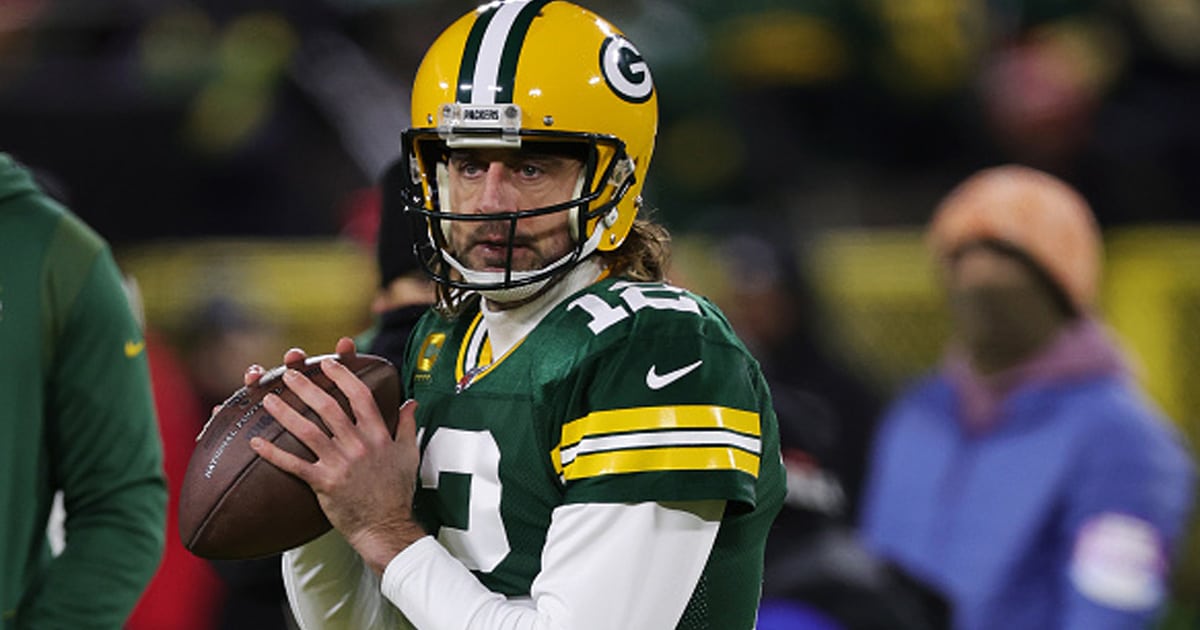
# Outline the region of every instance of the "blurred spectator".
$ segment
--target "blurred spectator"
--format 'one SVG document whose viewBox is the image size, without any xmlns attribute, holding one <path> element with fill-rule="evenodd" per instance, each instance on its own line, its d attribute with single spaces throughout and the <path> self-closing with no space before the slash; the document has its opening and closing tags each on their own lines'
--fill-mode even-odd
<svg viewBox="0 0 1200 630">
<path fill-rule="evenodd" d="M 205 410 L 224 402 L 234 391 L 242 387 L 241 374 L 244 364 L 262 361 L 264 356 L 271 356 L 280 345 L 279 331 L 255 312 L 251 307 L 232 298 L 218 296 L 209 298 L 198 307 L 185 324 L 181 335 L 180 348 L 190 376 Z"/>
<path fill-rule="evenodd" d="M 169 491 L 165 550 L 162 563 L 125 626 L 125 630 L 215 630 L 225 595 L 225 585 L 208 562 L 188 552 L 182 543 L 178 528 L 179 490 L 199 432 L 208 416 L 208 409 L 203 407 L 190 380 L 186 367 L 162 335 L 147 330 L 146 349 L 164 453 L 164 461 Z"/>
<path fill-rule="evenodd" d="M 1109 24 L 1115 24 L 1122 39 L 1103 43 L 1121 52 L 1123 65 L 1092 120 L 1093 136 L 1070 170 L 1064 172 L 1092 201 L 1103 226 L 1152 222 L 1194 222 L 1200 205 L 1200 180 L 1193 175 L 1200 171 L 1200 117 L 1193 115 L 1190 103 L 1200 102 L 1200 0 L 1126 0 L 1110 4 Z"/>
<path fill-rule="evenodd" d="M 870 548 L 949 596 L 957 629 L 1091 630 L 1144 628 L 1154 620 L 1167 595 L 1169 574 L 1194 498 L 1194 467 L 1172 426 L 1148 403 L 1095 311 L 1102 259 L 1100 232 L 1085 199 L 1060 180 L 1028 167 L 1006 166 L 981 171 L 946 196 L 929 226 L 928 241 L 939 263 L 954 331 L 942 369 L 906 392 L 893 404 L 877 435 L 863 511 L 863 535 Z"/>
<path fill-rule="evenodd" d="M 389 167 L 379 185 L 377 235 L 375 247 L 381 282 L 371 308 L 376 319 L 375 324 L 356 341 L 369 353 L 385 357 L 397 366 L 402 364 L 408 339 L 418 320 L 436 300 L 434 285 L 419 264 L 415 254 L 412 218 L 403 214 L 402 184 L 409 175 L 408 163 L 400 158 Z"/>
<path fill-rule="evenodd" d="M 759 629 L 928 630 L 944 627 L 946 606 L 935 593 L 867 554 L 853 535 L 852 523 L 868 445 L 882 401 L 873 384 L 838 357 L 827 344 L 817 302 L 790 249 L 765 235 L 739 230 L 721 238 L 716 247 L 717 259 L 727 277 L 717 302 L 761 366 L 769 384 L 780 427 L 782 453 L 787 471 L 787 499 L 768 536 Z"/>
<path fill-rule="evenodd" d="M 780 421 L 781 440 L 792 480 L 805 487 L 790 488 L 791 503 L 808 513 L 853 523 L 871 433 L 882 406 L 882 396 L 870 379 L 836 354 L 824 333 L 829 327 L 821 318 L 820 305 L 791 248 L 784 242 L 754 232 L 735 232 L 720 239 L 715 250 L 727 276 L 725 292 L 717 302 L 761 366 L 769 382 Z"/>
<path fill-rule="evenodd" d="M 163 525 L 167 496 L 143 335 L 121 285 L 121 278 L 106 241 L 37 186 L 30 172 L 6 154 L 0 154 L 0 358 L 0 506 L 0 618 L 5 628 L 115 628 L 124 623 L 154 573 L 163 551 Z M 66 513 L 64 547 L 51 549 L 48 521 L 55 494 L 60 492 Z"/>
</svg>

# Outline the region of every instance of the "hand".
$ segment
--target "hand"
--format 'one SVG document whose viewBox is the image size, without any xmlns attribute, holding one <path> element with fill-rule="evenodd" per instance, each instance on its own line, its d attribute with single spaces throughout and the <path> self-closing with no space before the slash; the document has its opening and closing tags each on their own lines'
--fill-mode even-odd
<svg viewBox="0 0 1200 630">
<path fill-rule="evenodd" d="M 329 436 L 273 393 L 264 398 L 264 406 L 282 425 L 318 457 L 312 464 L 260 438 L 252 439 L 250 445 L 264 459 L 303 480 L 314 490 L 324 513 L 373 570 L 380 574 L 393 557 L 425 533 L 412 517 L 412 499 L 418 473 L 419 455 L 415 437 L 415 401 L 407 401 L 401 408 L 395 439 L 390 435 L 369 388 L 341 363 L 330 358 L 322 361 L 320 367 L 347 397 L 357 423 L 346 414 L 333 398 L 295 369 L 288 369 L 283 376 L 284 382 L 304 403 L 317 412 L 333 436 Z M 351 355 L 356 351 L 351 339 L 343 338 L 337 344 L 338 355 Z M 294 350 L 285 355 L 285 364 L 292 365 L 288 358 L 303 358 L 303 352 Z"/>
<path fill-rule="evenodd" d="M 243 384 L 248 387 L 258 382 L 267 370 L 262 366 L 258 364 L 251 364 L 246 370 L 243 375 Z M 295 367 L 303 364 L 308 356 L 302 349 L 293 347 L 285 352 L 284 359 L 284 364 L 291 367 Z M 210 417 L 215 416 L 222 406 L 223 403 L 218 403 L 211 408 L 210 413 Z M 354 353 L 353 342 L 350 339 L 350 351 Z"/>
</svg>

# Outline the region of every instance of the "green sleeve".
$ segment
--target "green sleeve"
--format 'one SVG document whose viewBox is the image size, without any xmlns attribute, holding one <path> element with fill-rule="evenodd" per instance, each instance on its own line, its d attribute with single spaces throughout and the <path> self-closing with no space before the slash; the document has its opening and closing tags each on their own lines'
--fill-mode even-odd
<svg viewBox="0 0 1200 630">
<path fill-rule="evenodd" d="M 595 349 L 574 368 L 565 386 L 550 395 L 567 399 L 559 444 L 552 456 L 564 482 L 566 503 L 725 500 L 754 508 L 764 435 L 769 436 L 769 404 L 757 365 L 733 334 L 726 321 L 700 298 L 673 287 L 663 285 L 616 283 L 609 292 L 595 292 L 616 305 L 615 294 L 624 293 L 637 309 L 595 336 Z"/>
<path fill-rule="evenodd" d="M 162 465 L 162 456 L 143 337 L 122 289 L 119 272 L 107 247 L 87 228 L 69 216 L 60 221 L 48 258 L 43 280 L 53 335 L 47 399 L 47 447 L 51 456 L 52 484 L 64 491 L 66 547 L 24 597 L 18 616 L 18 627 L 43 628 L 121 628 L 156 569 L 162 553 L 167 493 Z"/>
</svg>

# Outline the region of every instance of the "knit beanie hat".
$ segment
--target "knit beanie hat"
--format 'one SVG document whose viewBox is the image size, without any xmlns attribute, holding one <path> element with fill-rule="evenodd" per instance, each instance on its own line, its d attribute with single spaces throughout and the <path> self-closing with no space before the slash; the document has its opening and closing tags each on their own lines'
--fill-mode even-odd
<svg viewBox="0 0 1200 630">
<path fill-rule="evenodd" d="M 954 255 L 965 246 L 986 241 L 998 242 L 1017 249 L 1038 265 L 1063 292 L 1080 313 L 1092 311 L 1096 303 L 1102 260 L 1101 232 L 1087 201 L 1068 184 L 1042 171 L 1018 165 L 1005 165 L 980 171 L 961 183 L 945 197 L 936 210 L 927 234 L 928 244 L 941 265 L 948 267 Z"/>
</svg>

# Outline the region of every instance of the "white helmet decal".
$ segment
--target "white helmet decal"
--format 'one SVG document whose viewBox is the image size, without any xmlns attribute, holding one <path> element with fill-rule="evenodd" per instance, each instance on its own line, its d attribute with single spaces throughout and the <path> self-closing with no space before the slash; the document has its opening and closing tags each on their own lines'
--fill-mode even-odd
<svg viewBox="0 0 1200 630">
<path fill-rule="evenodd" d="M 649 99 L 654 89 L 653 81 L 648 65 L 640 53 L 632 43 L 623 37 L 614 35 L 605 40 L 601 47 L 600 56 L 600 66 L 607 84 L 620 98 L 633 103 L 640 103 Z"/>
</svg>

